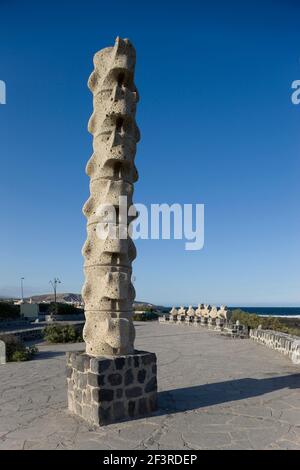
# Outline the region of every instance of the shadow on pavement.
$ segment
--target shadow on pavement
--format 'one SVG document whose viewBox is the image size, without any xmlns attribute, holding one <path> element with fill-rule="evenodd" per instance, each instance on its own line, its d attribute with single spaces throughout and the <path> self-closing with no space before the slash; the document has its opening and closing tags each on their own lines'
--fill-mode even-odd
<svg viewBox="0 0 300 470">
<path fill-rule="evenodd" d="M 260 396 L 274 391 L 284 389 L 300 389 L 300 374 L 294 374 L 285 376 L 277 376 L 269 378 L 258 379 L 246 378 L 215 383 L 207 384 L 160 392 L 158 395 L 159 403 L 159 414 L 166 414 L 186 411 L 209 406 Z"/>
</svg>

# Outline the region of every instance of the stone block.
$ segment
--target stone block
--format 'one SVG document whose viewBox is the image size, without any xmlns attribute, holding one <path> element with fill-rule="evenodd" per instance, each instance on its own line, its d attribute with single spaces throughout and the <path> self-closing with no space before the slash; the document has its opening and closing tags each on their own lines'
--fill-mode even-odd
<svg viewBox="0 0 300 470">
<path fill-rule="evenodd" d="M 145 388 L 145 392 L 147 393 L 155 391 L 157 388 L 157 381 L 156 376 L 153 376 L 150 381 L 146 384 Z"/>
<path fill-rule="evenodd" d="M 143 391 L 141 387 L 137 386 L 134 387 L 130 388 L 129 388 L 125 390 L 125 394 L 127 398 L 136 398 L 141 396 Z"/>
<path fill-rule="evenodd" d="M 139 371 L 137 377 L 139 383 L 144 383 L 146 376 L 146 371 L 147 370 L 143 369 Z"/>
<path fill-rule="evenodd" d="M 108 376 L 108 381 L 111 386 L 120 385 L 122 384 L 123 378 L 121 374 L 119 373 L 113 373 L 109 375 Z"/>
<path fill-rule="evenodd" d="M 98 374 L 104 373 L 108 369 L 109 369 L 111 365 L 111 361 L 107 360 L 104 359 L 100 361 L 96 358 L 92 358 L 91 361 L 91 372 Z"/>
<path fill-rule="evenodd" d="M 130 385 L 132 384 L 134 380 L 134 376 L 132 370 L 133 369 L 128 369 L 125 373 L 125 386 Z M 139 371 L 138 376 L 141 372 L 143 371 Z M 140 382 L 142 383 L 145 381 Z"/>
</svg>

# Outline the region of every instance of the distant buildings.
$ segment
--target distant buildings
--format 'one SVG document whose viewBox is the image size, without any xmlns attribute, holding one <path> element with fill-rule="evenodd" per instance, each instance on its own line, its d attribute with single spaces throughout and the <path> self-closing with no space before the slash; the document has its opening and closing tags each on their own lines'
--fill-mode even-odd
<svg viewBox="0 0 300 470">
<path fill-rule="evenodd" d="M 31 320 L 34 320 L 39 318 L 40 312 L 39 304 L 37 303 L 30 303 L 22 302 L 24 303 L 20 303 L 20 316 L 23 318 L 27 318 Z"/>
</svg>

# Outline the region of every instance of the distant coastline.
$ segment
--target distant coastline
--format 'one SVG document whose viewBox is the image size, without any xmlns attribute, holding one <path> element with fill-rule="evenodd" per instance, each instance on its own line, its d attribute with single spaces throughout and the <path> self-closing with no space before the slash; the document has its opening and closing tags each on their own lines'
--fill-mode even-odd
<svg viewBox="0 0 300 470">
<path fill-rule="evenodd" d="M 236 309 L 240 309 L 251 314 L 256 314 L 260 316 L 272 316 L 277 317 L 296 318 L 300 318 L 300 307 L 251 307 L 242 306 L 238 307 L 228 307 L 232 310 Z"/>
</svg>

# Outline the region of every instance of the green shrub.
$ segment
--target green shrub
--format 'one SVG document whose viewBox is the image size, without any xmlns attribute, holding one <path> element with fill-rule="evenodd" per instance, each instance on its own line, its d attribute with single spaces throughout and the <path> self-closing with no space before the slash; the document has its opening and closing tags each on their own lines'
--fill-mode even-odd
<svg viewBox="0 0 300 470">
<path fill-rule="evenodd" d="M 264 329 L 268 329 L 278 331 L 282 331 L 283 327 L 284 329 L 285 327 L 278 318 L 274 317 L 265 317 L 261 319 L 261 324 Z"/>
<path fill-rule="evenodd" d="M 48 308 L 47 313 L 49 315 L 70 315 L 81 314 L 83 313 L 83 309 L 79 309 L 71 305 L 64 303 L 56 303 L 52 302 Z"/>
<path fill-rule="evenodd" d="M 20 317 L 20 307 L 17 305 L 13 305 L 12 303 L 6 302 L 0 302 L 0 320 L 6 321 L 7 320 L 16 319 Z"/>
<path fill-rule="evenodd" d="M 17 362 L 28 361 L 31 357 L 30 351 L 26 348 L 23 350 L 17 350 L 12 353 L 9 360 L 12 362 Z"/>
<path fill-rule="evenodd" d="M 284 319 L 280 319 L 277 317 L 261 317 L 255 314 L 251 314 L 241 310 L 242 309 L 236 309 L 232 311 L 232 315 L 231 319 L 234 323 L 237 320 L 239 320 L 241 324 L 246 326 L 252 329 L 256 329 L 260 324 L 264 330 L 265 329 L 272 330 L 294 335 L 296 336 L 300 336 L 300 328 L 296 327 L 290 327 L 284 323 Z"/>
<path fill-rule="evenodd" d="M 237 322 L 235 321 L 239 320 L 240 324 L 248 327 L 252 329 L 254 329 L 258 327 L 262 322 L 262 320 L 258 315 L 254 314 L 249 314 L 245 312 L 240 309 L 236 309 L 232 311 L 232 315 L 231 320 L 233 322 Z"/>
<path fill-rule="evenodd" d="M 77 331 L 77 329 L 72 325 L 50 325 L 45 328 L 44 333 L 44 339 L 50 343 L 70 343 L 81 342 L 83 341 L 81 333 Z"/>
<path fill-rule="evenodd" d="M 33 357 L 38 351 L 37 347 L 35 346 L 30 347 L 26 347 L 22 341 L 16 337 L 12 335 L 6 335 L 0 338 L 5 342 L 6 346 L 6 354 L 8 362 L 14 362 L 27 361 L 33 358 Z"/>
<path fill-rule="evenodd" d="M 135 310 L 133 311 L 154 312 L 155 310 L 155 308 L 154 307 L 147 304 L 137 303 L 139 304 L 134 304 L 133 309 Z"/>
</svg>

